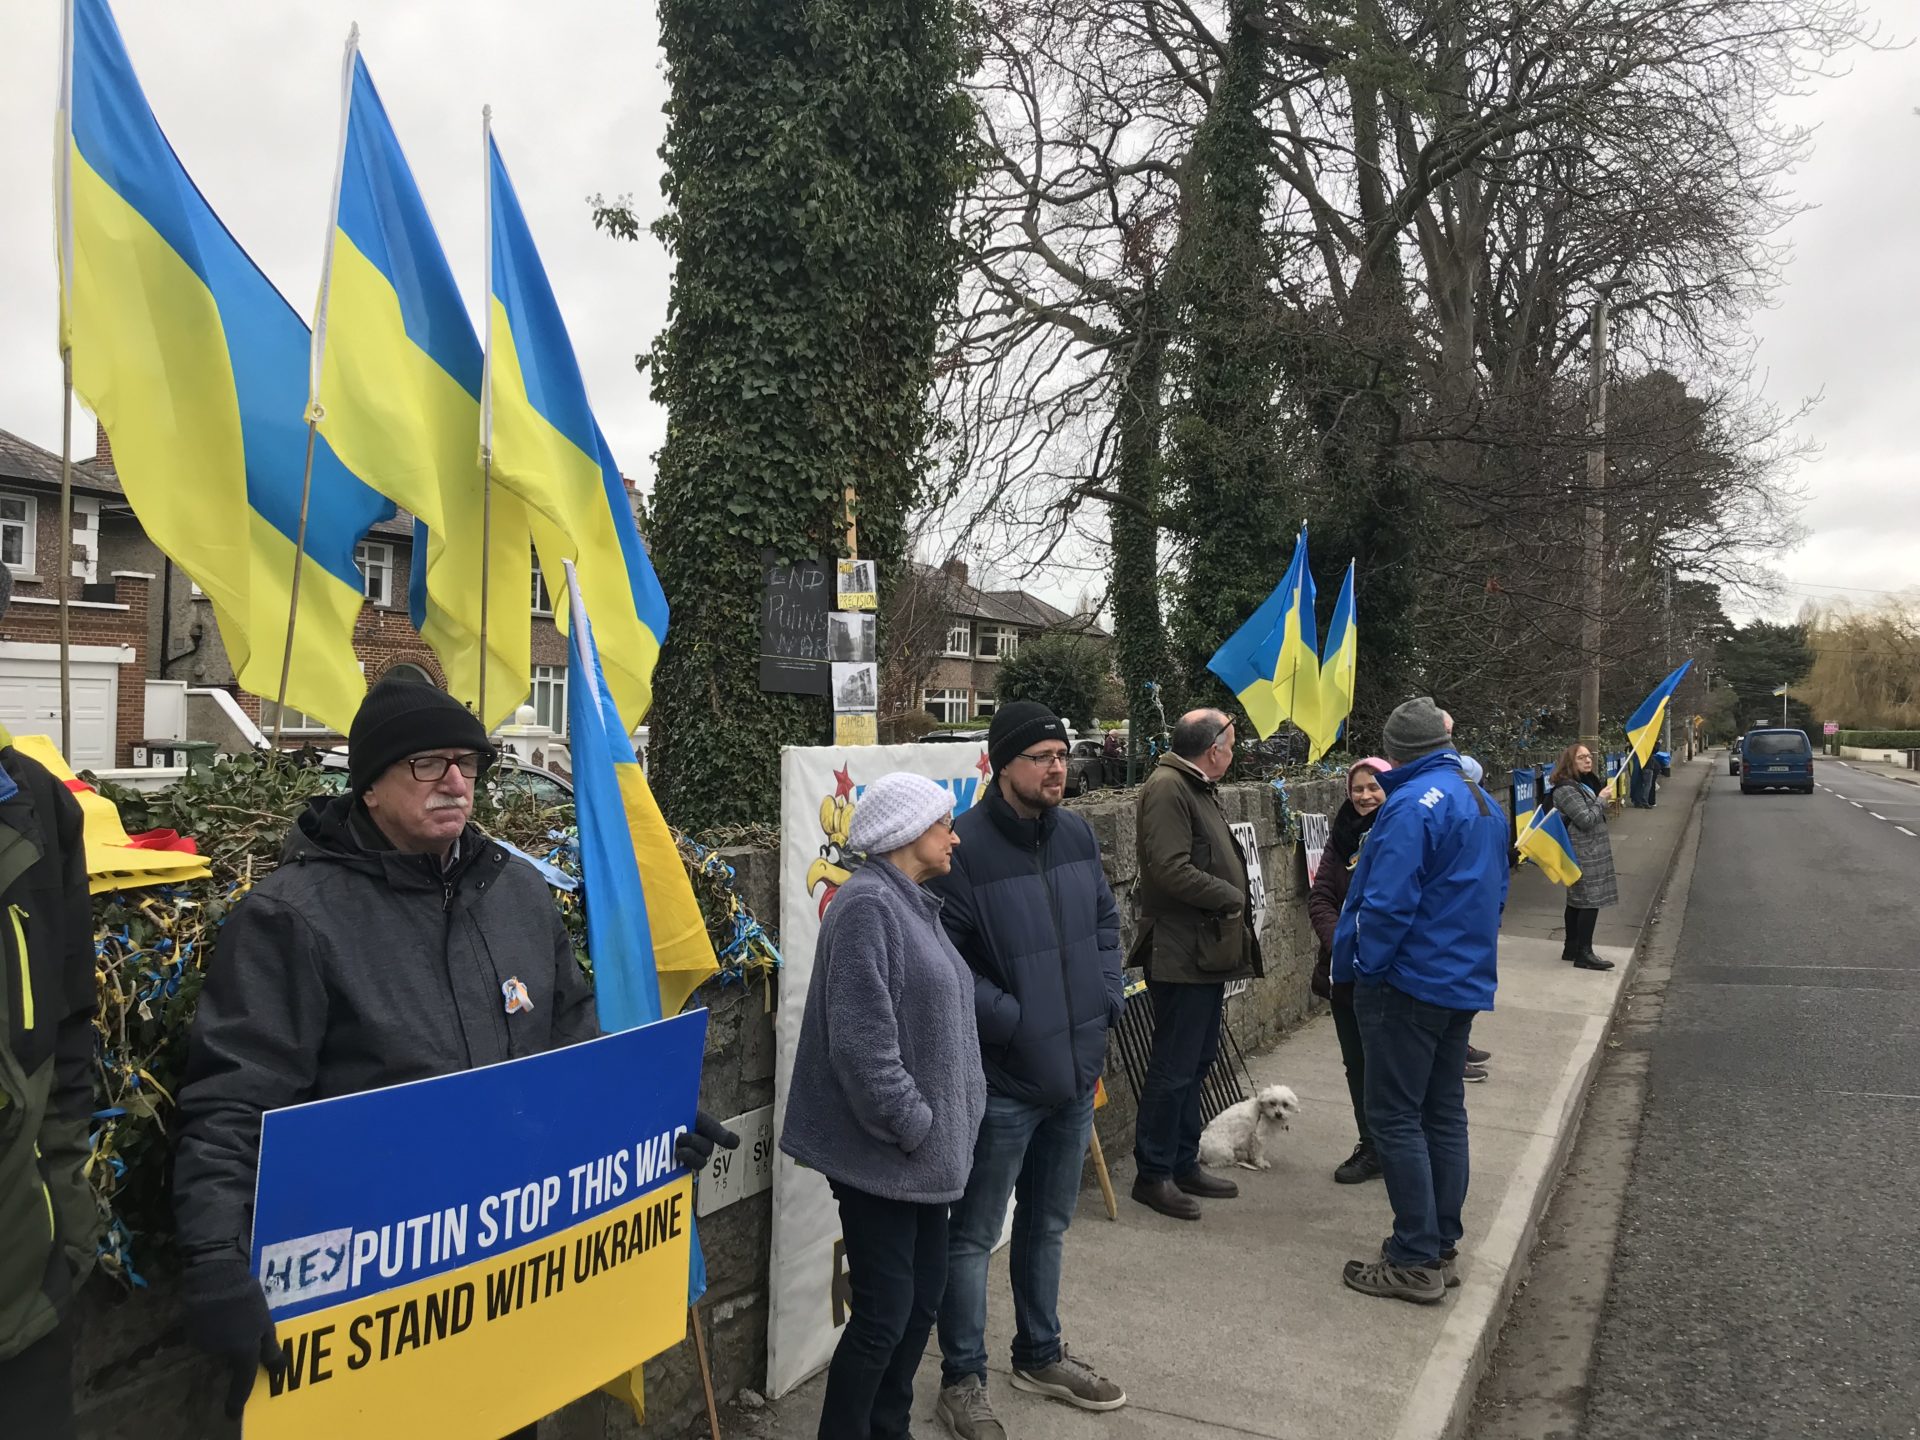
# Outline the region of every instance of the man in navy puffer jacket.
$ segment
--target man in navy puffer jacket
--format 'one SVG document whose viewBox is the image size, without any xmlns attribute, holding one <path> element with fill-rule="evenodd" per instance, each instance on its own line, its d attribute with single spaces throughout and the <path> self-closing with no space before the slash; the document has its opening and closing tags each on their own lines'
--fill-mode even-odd
<svg viewBox="0 0 1920 1440">
<path fill-rule="evenodd" d="M 975 975 L 977 1017 L 988 1096 L 966 1194 L 952 1209 L 949 1233 L 949 1279 L 938 1322 L 943 1368 L 939 1415 L 961 1440 L 1007 1440 L 987 1398 L 985 1334 L 988 1260 L 1018 1185 L 1010 1267 L 1017 1327 L 1012 1349 L 1013 1385 L 1088 1409 L 1109 1411 L 1125 1403 L 1125 1393 L 1068 1352 L 1061 1340 L 1058 1304 L 1064 1237 L 1075 1206 L 1091 1128 L 1095 1084 L 1104 1069 L 1108 1032 L 1125 1003 L 1118 910 L 1105 876 L 1098 842 L 1086 819 L 1058 808 L 1064 794 L 1068 737 L 1062 722 L 1037 702 L 1014 702 L 997 711 L 987 736 L 994 776 L 983 800 L 953 822 L 961 841 L 950 874 L 931 881 L 950 938 Z"/>
<path fill-rule="evenodd" d="M 1441 1301 L 1451 1280 L 1469 1174 L 1468 1127 L 1462 1074 L 1474 1015 L 1494 1007 L 1499 923 L 1507 891 L 1510 826 L 1503 810 L 1464 775 L 1447 716 L 1426 697 L 1396 707 L 1383 728 L 1384 751 L 1395 767 L 1380 778 L 1386 795 L 1363 850 L 1333 939 L 1332 981 L 1351 982 L 1365 1057 L 1365 1110 L 1396 1221 L 1377 1261 L 1349 1261 L 1343 1278 L 1363 1293 L 1424 1303 Z"/>
</svg>

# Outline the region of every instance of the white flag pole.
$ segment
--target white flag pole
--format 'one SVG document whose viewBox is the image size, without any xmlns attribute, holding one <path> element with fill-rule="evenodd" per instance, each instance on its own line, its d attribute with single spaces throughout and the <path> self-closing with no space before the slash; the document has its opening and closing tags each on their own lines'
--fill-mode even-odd
<svg viewBox="0 0 1920 1440">
<path fill-rule="evenodd" d="M 57 118 L 56 195 L 60 281 L 59 340 L 63 380 L 59 541 L 58 548 L 58 672 L 60 701 L 61 753 L 72 764 L 71 633 L 69 591 L 72 581 L 72 440 L 73 372 L 71 336 L 71 294 L 74 257 L 72 214 L 72 117 L 74 30 L 74 0 L 63 4 Z"/>
<path fill-rule="evenodd" d="M 320 379 L 324 353 L 332 268 L 359 33 L 357 23 L 351 25 L 343 56 L 340 129 L 323 256 L 323 266 L 311 338 L 309 400 L 306 417 L 307 430 L 300 505 L 286 635 L 275 712 L 273 747 L 277 753 L 281 745 L 305 554 L 305 539 L 309 518 L 317 423 L 324 413 L 320 397 Z"/>
<path fill-rule="evenodd" d="M 477 707 L 482 726 L 487 727 L 486 689 L 489 637 L 491 549 L 491 370 L 493 340 L 491 191 L 492 187 L 491 140 L 491 106 L 482 109 L 483 133 L 483 270 L 481 291 L 484 317 L 483 365 L 480 410 L 480 456 L 482 463 L 483 553 L 481 559 L 479 661 Z"/>
</svg>

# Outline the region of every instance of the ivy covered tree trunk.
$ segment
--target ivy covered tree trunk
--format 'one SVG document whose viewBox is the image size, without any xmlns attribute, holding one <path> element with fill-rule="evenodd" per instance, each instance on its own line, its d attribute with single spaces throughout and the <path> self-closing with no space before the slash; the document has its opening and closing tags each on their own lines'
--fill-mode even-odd
<svg viewBox="0 0 1920 1440">
<path fill-rule="evenodd" d="M 1144 767 L 1150 742 L 1176 714 L 1184 695 L 1184 686 L 1169 694 L 1169 650 L 1163 618 L 1158 537 L 1161 520 L 1161 416 L 1166 340 L 1152 295 L 1142 300 L 1139 338 L 1129 360 L 1119 405 L 1115 503 L 1110 508 L 1115 652 L 1126 698 L 1129 727 L 1129 762 L 1137 776 Z"/>
<path fill-rule="evenodd" d="M 1190 162 L 1196 173 L 1172 282 L 1179 341 L 1171 360 L 1175 383 L 1167 424 L 1169 490 L 1186 544 L 1185 576 L 1173 618 L 1174 641 L 1195 697 L 1210 694 L 1237 710 L 1237 704 L 1204 670 L 1212 653 L 1264 600 L 1280 577 L 1300 514 L 1296 491 L 1283 479 L 1276 405 L 1279 332 L 1266 278 L 1274 272 L 1265 234 L 1265 204 L 1274 180 L 1261 111 L 1268 61 L 1265 39 L 1243 13 L 1231 23 L 1225 60 L 1207 117 L 1196 134 Z"/>
<path fill-rule="evenodd" d="M 845 553 L 844 488 L 856 487 L 859 546 L 887 587 L 905 566 L 904 521 L 921 473 L 934 319 L 956 276 L 949 217 L 963 175 L 971 111 L 960 89 L 964 41 L 952 0 L 856 0 L 802 6 L 786 0 L 662 0 L 659 11 L 671 83 L 664 186 L 670 209 L 655 229 L 676 260 L 667 329 L 653 349 L 654 394 L 669 410 L 653 501 L 653 558 L 674 612 L 655 687 L 649 766 L 667 814 L 687 828 L 777 819 L 779 746 L 828 739 L 827 699 L 763 694 L 757 688 L 761 553 L 828 560 Z"/>
</svg>

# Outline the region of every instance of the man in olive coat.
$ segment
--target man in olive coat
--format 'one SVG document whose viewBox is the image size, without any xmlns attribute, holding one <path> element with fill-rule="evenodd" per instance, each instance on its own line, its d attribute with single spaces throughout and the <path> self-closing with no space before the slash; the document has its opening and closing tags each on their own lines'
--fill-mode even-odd
<svg viewBox="0 0 1920 1440">
<path fill-rule="evenodd" d="M 1205 1171 L 1198 1162 L 1203 1082 L 1217 1055 L 1226 984 L 1260 973 L 1259 947 L 1252 928 L 1248 870 L 1218 797 L 1217 785 L 1234 758 L 1235 726 L 1226 713 L 1212 709 L 1189 712 L 1173 728 L 1170 753 L 1161 756 L 1140 791 L 1137 821 L 1140 927 L 1129 962 L 1144 967 L 1155 1016 L 1154 1044 L 1138 1105 L 1133 1199 L 1175 1219 L 1198 1220 L 1202 1211 L 1194 1198 L 1229 1199 L 1238 1195 L 1235 1183 Z"/>
</svg>

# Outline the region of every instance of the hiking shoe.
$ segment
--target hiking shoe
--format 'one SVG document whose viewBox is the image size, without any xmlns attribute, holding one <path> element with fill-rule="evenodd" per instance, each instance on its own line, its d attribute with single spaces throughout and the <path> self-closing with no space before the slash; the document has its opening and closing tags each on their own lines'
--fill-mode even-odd
<svg viewBox="0 0 1920 1440">
<path fill-rule="evenodd" d="M 1466 1059 L 1468 1063 L 1477 1064 L 1484 1064 L 1492 1058 L 1492 1052 L 1468 1045 L 1466 1052 Z"/>
<path fill-rule="evenodd" d="M 935 1414 L 959 1440 L 1007 1440 L 1007 1430 L 994 1414 L 983 1382 L 976 1376 L 966 1376 L 954 1385 L 942 1389 L 937 1402 Z"/>
<path fill-rule="evenodd" d="M 1063 1341 L 1058 1359 L 1053 1364 L 1029 1371 L 1014 1366 L 1010 1381 L 1016 1388 L 1053 1398 L 1085 1410 L 1105 1412 L 1117 1409 L 1126 1403 L 1126 1394 L 1121 1388 L 1072 1355 Z"/>
<path fill-rule="evenodd" d="M 1334 1171 L 1335 1182 L 1344 1185 L 1357 1184 L 1382 1177 L 1382 1170 L 1378 1156 L 1369 1142 L 1363 1141 L 1357 1144 L 1351 1156 Z"/>
<path fill-rule="evenodd" d="M 1477 1083 L 1486 1081 L 1488 1077 L 1488 1072 L 1484 1065 L 1469 1063 L 1464 1066 L 1463 1075 L 1464 1080 L 1469 1083 Z"/>
<path fill-rule="evenodd" d="M 1441 1268 L 1402 1266 L 1383 1259 L 1370 1262 L 1350 1261 L 1344 1266 L 1343 1279 L 1348 1287 L 1367 1295 L 1404 1300 L 1415 1304 L 1435 1304 L 1445 1299 L 1446 1286 Z"/>
<path fill-rule="evenodd" d="M 1442 1252 L 1439 1258 L 1445 1289 L 1459 1288 L 1462 1283 L 1458 1271 L 1458 1252 L 1456 1248 L 1448 1248 Z"/>
</svg>

